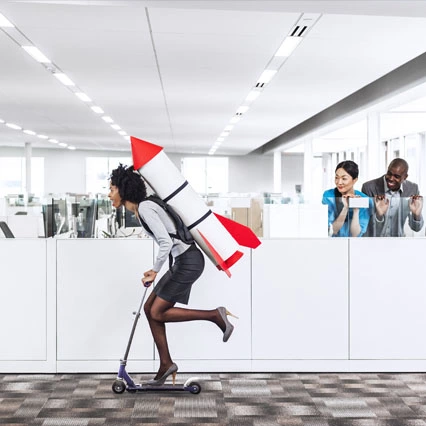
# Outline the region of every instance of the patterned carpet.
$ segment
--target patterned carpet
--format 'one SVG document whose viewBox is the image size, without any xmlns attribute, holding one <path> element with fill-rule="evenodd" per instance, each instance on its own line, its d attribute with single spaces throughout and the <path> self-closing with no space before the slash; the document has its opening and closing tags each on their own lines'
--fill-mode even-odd
<svg viewBox="0 0 426 426">
<path fill-rule="evenodd" d="M 275 425 L 298 426 L 426 426 L 426 374 L 298 374 L 255 373 L 251 374 L 198 374 L 203 391 L 197 395 L 185 392 L 154 392 L 113 394 L 111 387 L 115 378 L 113 374 L 0 375 L 0 425 L 75 426 L 85 426 L 100 425 L 104 426 L 143 425 L 153 426 L 175 424 L 198 426 L 271 426 Z M 137 383 L 149 379 L 153 375 L 132 375 Z M 176 380 L 181 383 L 193 375 L 179 373 Z"/>
</svg>

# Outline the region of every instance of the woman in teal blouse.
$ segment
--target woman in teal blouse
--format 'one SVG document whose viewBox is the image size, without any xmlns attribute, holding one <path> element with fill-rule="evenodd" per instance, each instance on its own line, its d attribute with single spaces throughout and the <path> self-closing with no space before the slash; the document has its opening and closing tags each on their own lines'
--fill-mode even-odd
<svg viewBox="0 0 426 426">
<path fill-rule="evenodd" d="M 338 164 L 335 171 L 335 180 L 336 188 L 324 191 L 322 203 L 328 205 L 328 222 L 330 233 L 333 237 L 361 237 L 366 231 L 370 217 L 370 210 L 368 207 L 362 208 L 349 208 L 349 198 L 369 197 L 360 191 L 354 190 L 354 186 L 358 179 L 359 171 L 358 166 L 354 161 L 347 160 Z"/>
</svg>

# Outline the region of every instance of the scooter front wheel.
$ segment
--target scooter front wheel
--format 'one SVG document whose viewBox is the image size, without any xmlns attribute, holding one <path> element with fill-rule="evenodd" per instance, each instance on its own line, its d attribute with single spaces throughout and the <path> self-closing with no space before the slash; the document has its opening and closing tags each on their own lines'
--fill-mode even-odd
<svg viewBox="0 0 426 426">
<path fill-rule="evenodd" d="M 112 388 L 113 392 L 119 394 L 123 393 L 126 389 L 126 385 L 124 381 L 122 380 L 115 380 L 112 386 Z"/>
</svg>

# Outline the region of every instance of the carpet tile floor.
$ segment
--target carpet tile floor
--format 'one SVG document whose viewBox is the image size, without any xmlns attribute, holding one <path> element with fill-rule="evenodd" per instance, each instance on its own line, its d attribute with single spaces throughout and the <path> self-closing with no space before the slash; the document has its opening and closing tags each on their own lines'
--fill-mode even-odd
<svg viewBox="0 0 426 426">
<path fill-rule="evenodd" d="M 113 374 L 58 374 L 54 375 L 0 374 L 0 426 L 121 426 L 125 425 L 138 426 L 180 425 L 203 426 L 279 426 L 426 426 L 426 374 L 389 374 L 381 373 L 343 374 L 281 373 L 223 374 L 196 374 L 202 387 L 201 393 L 197 395 L 185 392 L 154 392 L 113 394 L 111 387 L 115 378 Z M 153 376 L 145 374 L 133 374 L 134 381 L 141 382 Z M 178 373 L 177 379 L 181 383 L 195 374 Z"/>
</svg>

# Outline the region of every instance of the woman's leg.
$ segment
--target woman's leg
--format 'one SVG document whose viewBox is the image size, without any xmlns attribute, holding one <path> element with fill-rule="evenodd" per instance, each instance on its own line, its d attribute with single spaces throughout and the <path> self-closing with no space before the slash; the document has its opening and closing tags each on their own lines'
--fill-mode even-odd
<svg viewBox="0 0 426 426">
<path fill-rule="evenodd" d="M 165 322 L 182 322 L 198 320 L 206 320 L 215 323 L 224 332 L 226 328 L 225 322 L 217 309 L 211 310 L 198 310 L 179 308 L 174 307 L 175 303 L 169 302 L 159 297 L 152 291 L 144 306 L 144 310 L 151 330 L 152 335 L 160 357 L 160 367 L 155 379 L 160 378 L 167 370 L 173 362 L 170 355 L 166 333 Z"/>
</svg>

